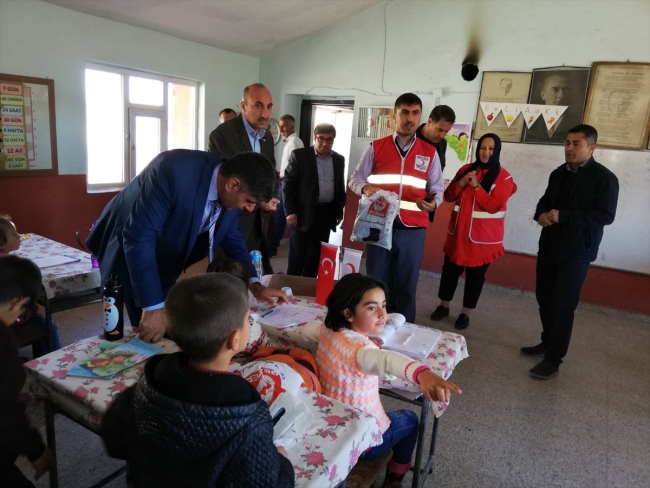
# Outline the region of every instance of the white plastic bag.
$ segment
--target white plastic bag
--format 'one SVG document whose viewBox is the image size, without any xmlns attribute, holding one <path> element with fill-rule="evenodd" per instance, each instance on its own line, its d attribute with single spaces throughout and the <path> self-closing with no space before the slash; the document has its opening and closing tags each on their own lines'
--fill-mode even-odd
<svg viewBox="0 0 650 488">
<path fill-rule="evenodd" d="M 242 365 L 234 363 L 229 366 L 229 371 L 234 372 L 239 374 L 257 389 L 262 399 L 271 407 L 279 396 L 286 392 L 291 393 L 299 389 L 303 381 L 301 376 L 289 366 L 283 363 L 268 361 L 255 361 Z"/>
<path fill-rule="evenodd" d="M 392 246 L 392 232 L 393 222 L 396 217 L 398 212 L 399 198 L 397 194 L 384 190 L 380 190 L 371 197 L 362 196 L 350 239 L 353 241 L 359 241 L 383 247 L 389 251 Z"/>
</svg>

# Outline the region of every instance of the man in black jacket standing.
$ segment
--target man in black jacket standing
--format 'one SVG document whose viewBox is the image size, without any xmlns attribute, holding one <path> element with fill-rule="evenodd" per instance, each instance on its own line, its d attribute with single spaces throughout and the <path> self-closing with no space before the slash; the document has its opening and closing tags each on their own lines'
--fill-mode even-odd
<svg viewBox="0 0 650 488">
<path fill-rule="evenodd" d="M 336 134 L 336 128 L 330 124 L 318 124 L 314 130 L 314 146 L 294 150 L 290 156 L 283 180 L 284 204 L 287 223 L 291 228 L 290 244 L 287 274 L 308 277 L 317 277 L 320 257 L 321 242 L 328 242 L 330 234 L 342 220 L 346 197 L 345 184 L 345 158 L 332 150 Z"/>
<path fill-rule="evenodd" d="M 528 356 L 544 356 L 543 360 L 529 371 L 532 377 L 546 379 L 556 376 L 563 358 L 567 353 L 571 336 L 575 310 L 578 304 L 580 294 L 590 263 L 596 259 L 603 234 L 603 228 L 614 221 L 617 204 L 619 187 L 617 178 L 611 171 L 593 159 L 598 134 L 594 127 L 582 124 L 570 129 L 565 144 L 566 162 L 551 173 L 547 189 L 537 205 L 534 219 L 543 227 L 540 238 L 537 264 L 536 293 L 543 330 L 540 345 L 521 348 L 521 353 Z"/>
<path fill-rule="evenodd" d="M 446 161 L 445 156 L 447 145 L 445 137 L 453 125 L 456 119 L 455 113 L 452 108 L 446 105 L 437 105 L 431 112 L 428 120 L 426 124 L 421 124 L 416 131 L 416 136 L 420 139 L 434 146 L 440 159 L 441 166 L 441 170 L 444 170 Z"/>
<path fill-rule="evenodd" d="M 262 83 L 255 83 L 245 87 L 240 105 L 241 113 L 235 117 L 221 124 L 210 133 L 208 145 L 208 152 L 219 154 L 223 159 L 231 159 L 234 155 L 244 152 L 251 151 L 264 154 L 275 168 L 274 145 L 273 138 L 267 130 L 268 124 L 272 115 L 273 102 L 271 92 Z M 265 274 L 273 274 L 267 244 L 265 223 L 268 212 L 275 211 L 279 200 L 274 197 L 268 202 L 262 202 L 258 208 L 252 213 L 240 212 L 240 227 L 249 251 L 258 250 L 262 253 L 262 261 Z M 224 257 L 225 253 L 220 253 L 218 257 Z"/>
</svg>

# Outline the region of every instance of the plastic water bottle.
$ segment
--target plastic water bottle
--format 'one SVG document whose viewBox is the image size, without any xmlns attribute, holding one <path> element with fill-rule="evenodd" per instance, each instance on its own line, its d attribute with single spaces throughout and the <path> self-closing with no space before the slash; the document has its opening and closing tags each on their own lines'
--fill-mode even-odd
<svg viewBox="0 0 650 488">
<path fill-rule="evenodd" d="M 262 259 L 262 255 L 260 251 L 256 250 L 250 252 L 252 263 L 256 271 L 257 277 L 257 278 L 261 280 L 263 273 Z"/>
<path fill-rule="evenodd" d="M 104 339 L 108 341 L 120 340 L 124 334 L 123 299 L 123 291 L 122 286 L 116 274 L 112 274 L 103 287 L 104 317 L 105 317 L 104 328 Z"/>
</svg>

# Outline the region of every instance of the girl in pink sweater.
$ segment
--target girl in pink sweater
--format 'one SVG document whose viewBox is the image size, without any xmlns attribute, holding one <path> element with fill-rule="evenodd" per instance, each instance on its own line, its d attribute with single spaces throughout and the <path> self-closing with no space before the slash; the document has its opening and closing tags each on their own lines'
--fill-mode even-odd
<svg viewBox="0 0 650 488">
<path fill-rule="evenodd" d="M 388 465 L 384 487 L 400 487 L 403 479 L 411 464 L 411 458 L 416 444 L 419 420 L 417 415 L 409 410 L 401 410 L 385 413 L 379 398 L 379 377 L 394 376 L 419 384 L 424 396 L 431 401 L 449 401 L 451 391 L 462 393 L 458 387 L 435 374 L 427 366 L 399 353 L 381 349 L 368 338 L 369 334 L 378 334 L 382 332 L 386 322 L 386 288 L 384 284 L 370 277 L 355 273 L 343 277 L 334 288 L 327 300 L 328 311 L 324 326 L 320 330 L 318 350 L 316 356 L 320 371 L 320 379 L 324 394 L 374 415 L 383 430 L 383 443 L 367 451 L 361 458 L 367 460 L 379 457 L 392 449 L 393 457 Z"/>
</svg>

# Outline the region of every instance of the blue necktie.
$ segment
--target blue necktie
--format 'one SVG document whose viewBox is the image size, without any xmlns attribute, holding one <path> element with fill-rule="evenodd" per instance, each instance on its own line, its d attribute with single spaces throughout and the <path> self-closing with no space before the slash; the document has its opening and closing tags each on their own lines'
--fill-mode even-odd
<svg viewBox="0 0 650 488">
<path fill-rule="evenodd" d="M 214 232 L 216 225 L 217 219 L 220 214 L 221 206 L 218 201 L 214 200 L 209 202 L 210 208 L 210 212 L 208 216 L 204 225 L 204 229 L 208 230 L 209 234 L 209 261 L 212 262 L 213 247 L 214 237 Z"/>
</svg>

